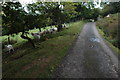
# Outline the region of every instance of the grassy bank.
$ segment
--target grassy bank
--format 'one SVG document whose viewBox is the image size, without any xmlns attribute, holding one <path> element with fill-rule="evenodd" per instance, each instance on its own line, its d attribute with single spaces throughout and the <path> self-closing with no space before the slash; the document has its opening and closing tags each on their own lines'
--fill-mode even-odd
<svg viewBox="0 0 120 80">
<path fill-rule="evenodd" d="M 110 38 L 104 35 L 106 34 L 97 26 L 97 28 L 99 32 L 106 41 L 114 51 L 118 53 L 119 57 L 120 55 L 120 49 L 119 49 L 113 45 L 110 41 Z"/>
<path fill-rule="evenodd" d="M 96 23 L 99 28 L 104 32 L 104 37 L 105 35 L 111 44 L 112 42 L 112 44 L 120 49 L 120 36 L 119 38 L 120 31 L 119 27 L 120 27 L 118 24 L 118 16 L 120 13 L 115 13 L 117 14 L 110 14 L 110 16 L 109 17 L 105 17 L 98 21 L 96 22 L 98 23 Z"/>
<path fill-rule="evenodd" d="M 102 35 L 107 41 L 107 43 L 111 45 L 112 48 L 116 51 L 117 51 L 117 52 L 120 56 L 120 49 L 119 51 L 120 47 L 120 36 L 119 38 L 120 30 L 119 28 L 120 26 L 118 26 L 118 16 L 120 13 L 115 13 L 117 14 L 110 14 L 110 16 L 109 17 L 105 17 L 100 20 L 99 19 L 96 23 L 97 27 L 98 25 L 99 31 Z"/>
<path fill-rule="evenodd" d="M 80 22 L 71 23 L 69 28 L 56 33 L 57 34 L 48 35 L 46 36 L 48 39 L 42 42 L 36 42 L 37 46 L 37 48 L 33 49 L 31 45 L 28 42 L 21 46 L 17 49 L 15 51 L 13 54 L 7 54 L 8 55 L 10 56 L 6 56 L 3 58 L 3 73 L 2 73 L 4 78 L 46 78 L 51 77 L 51 75 L 59 65 L 60 61 L 62 60 L 72 43 L 75 39 L 79 33 L 84 23 L 85 22 L 79 21 Z M 6 53 L 2 53 L 4 54 L 6 55 Z"/>
</svg>

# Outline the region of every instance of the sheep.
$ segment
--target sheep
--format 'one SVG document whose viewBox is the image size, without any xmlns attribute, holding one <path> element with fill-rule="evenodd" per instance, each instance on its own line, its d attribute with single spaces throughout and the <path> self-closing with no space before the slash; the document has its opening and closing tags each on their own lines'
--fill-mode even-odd
<svg viewBox="0 0 120 80">
<path fill-rule="evenodd" d="M 52 33 L 57 31 L 58 29 L 56 27 L 46 30 L 47 33 L 51 33 L 52 35 Z"/>
<path fill-rule="evenodd" d="M 9 52 L 9 54 L 11 50 L 14 51 L 14 49 L 12 45 L 8 44 L 9 45 L 5 45 L 5 47 Z"/>
<path fill-rule="evenodd" d="M 54 31 L 52 29 L 48 29 L 47 32 L 48 33 L 52 33 Z"/>
<path fill-rule="evenodd" d="M 93 18 L 92 21 L 93 22 L 94 22 Z"/>
<path fill-rule="evenodd" d="M 48 33 L 48 31 L 46 30 L 43 32 L 41 33 L 44 35 Z"/>
<path fill-rule="evenodd" d="M 55 27 L 52 29 L 55 31 L 59 30 Z"/>
<path fill-rule="evenodd" d="M 44 36 L 46 33 L 46 31 L 42 31 L 37 33 L 39 34 L 37 35 Z"/>
<path fill-rule="evenodd" d="M 39 33 L 32 33 L 31 33 L 33 37 L 34 35 L 34 38 L 39 40 L 41 36 Z"/>
<path fill-rule="evenodd" d="M 110 17 L 109 13 L 106 17 Z"/>
<path fill-rule="evenodd" d="M 68 29 L 68 27 L 65 22 L 62 26 L 62 28 L 64 28 Z"/>
<path fill-rule="evenodd" d="M 58 29 L 55 27 L 53 29 L 52 27 L 52 32 L 55 32 L 53 33 L 57 32 Z"/>
</svg>

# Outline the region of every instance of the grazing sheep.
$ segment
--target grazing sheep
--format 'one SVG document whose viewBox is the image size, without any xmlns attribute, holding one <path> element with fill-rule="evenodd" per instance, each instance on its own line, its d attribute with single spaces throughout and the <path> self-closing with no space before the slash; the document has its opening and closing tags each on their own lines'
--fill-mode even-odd
<svg viewBox="0 0 120 80">
<path fill-rule="evenodd" d="M 52 29 L 48 29 L 47 32 L 48 33 L 52 33 L 54 31 Z"/>
<path fill-rule="evenodd" d="M 50 32 L 48 33 L 52 33 L 51 34 L 56 32 L 57 30 L 57 28 L 55 27 L 53 28 L 52 28 L 48 30 Z"/>
<path fill-rule="evenodd" d="M 64 28 L 68 29 L 68 27 L 65 22 L 62 26 L 62 28 Z"/>
<path fill-rule="evenodd" d="M 5 47 L 7 50 L 8 52 L 9 50 L 9 54 L 11 50 L 15 51 L 14 50 L 13 46 L 9 44 L 10 45 L 5 45 Z"/>
<path fill-rule="evenodd" d="M 94 20 L 91 21 L 94 22 Z"/>
<path fill-rule="evenodd" d="M 46 31 L 45 29 L 44 34 L 48 34 L 49 33 L 47 29 Z"/>
<path fill-rule="evenodd" d="M 110 17 L 109 13 L 106 17 Z"/>
<path fill-rule="evenodd" d="M 44 31 L 40 31 L 42 32 L 38 32 L 40 36 L 43 36 L 47 33 Z"/>
<path fill-rule="evenodd" d="M 55 32 L 56 31 L 59 30 L 55 27 L 53 28 Z"/>
<path fill-rule="evenodd" d="M 33 37 L 34 35 L 34 38 L 39 40 L 41 36 L 40 35 L 39 33 L 31 33 Z"/>
<path fill-rule="evenodd" d="M 58 29 L 55 27 L 53 28 L 52 29 L 52 33 L 56 33 Z"/>
</svg>

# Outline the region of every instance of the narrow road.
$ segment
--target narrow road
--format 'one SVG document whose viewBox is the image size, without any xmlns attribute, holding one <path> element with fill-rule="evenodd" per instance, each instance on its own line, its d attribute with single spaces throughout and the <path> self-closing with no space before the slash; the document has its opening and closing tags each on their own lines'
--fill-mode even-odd
<svg viewBox="0 0 120 80">
<path fill-rule="evenodd" d="M 59 68 L 57 70 L 55 74 L 55 77 L 58 78 L 118 78 L 118 57 L 117 53 L 116 53 L 105 43 L 103 39 L 98 32 L 96 28 L 96 24 L 94 22 L 90 22 L 90 23 L 85 24 L 82 30 L 82 31 L 78 37 L 75 43 L 68 53 L 65 57 Z"/>
</svg>

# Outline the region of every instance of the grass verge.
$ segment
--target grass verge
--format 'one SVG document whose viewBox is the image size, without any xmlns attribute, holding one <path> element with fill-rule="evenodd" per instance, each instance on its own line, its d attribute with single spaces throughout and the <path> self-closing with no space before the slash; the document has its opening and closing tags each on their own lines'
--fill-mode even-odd
<svg viewBox="0 0 120 80">
<path fill-rule="evenodd" d="M 104 32 L 97 26 L 97 28 L 99 32 L 106 41 L 114 51 L 118 53 L 119 57 L 120 55 L 120 49 L 119 49 L 113 45 L 110 41 L 109 37 L 106 37 Z"/>
<path fill-rule="evenodd" d="M 28 42 L 21 46 L 12 53 L 14 54 L 10 54 L 2 53 L 5 55 L 10 55 L 6 57 L 3 57 L 3 68 L 2 70 L 3 78 L 50 78 L 52 73 L 54 72 L 59 65 L 59 64 L 72 44 L 79 33 L 84 23 L 85 22 L 79 21 L 78 22 L 70 23 L 70 27 L 67 29 L 63 29 L 62 31 L 58 32 L 55 34 L 48 35 L 46 36 L 48 39 L 42 42 L 38 41 L 36 42 L 37 46 L 37 48 L 33 49 L 31 45 L 30 46 L 29 42 Z"/>
</svg>

